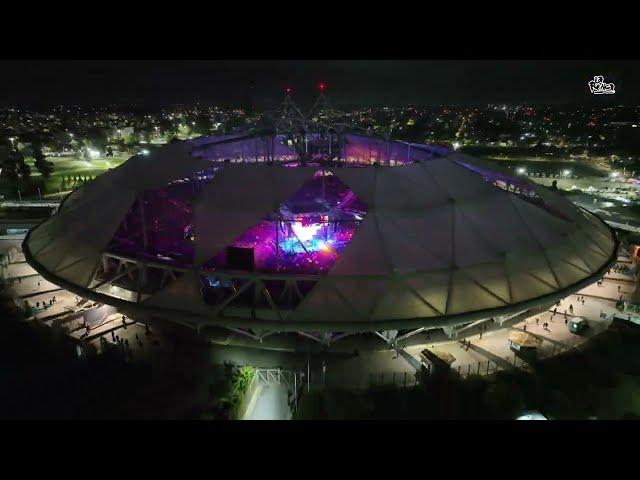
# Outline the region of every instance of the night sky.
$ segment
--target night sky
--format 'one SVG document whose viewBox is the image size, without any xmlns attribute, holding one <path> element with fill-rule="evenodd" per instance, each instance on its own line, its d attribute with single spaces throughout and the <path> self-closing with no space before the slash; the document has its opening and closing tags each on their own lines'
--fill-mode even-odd
<svg viewBox="0 0 640 480">
<path fill-rule="evenodd" d="M 219 104 L 244 106 L 252 104 L 260 108 L 272 108 L 279 104 L 285 86 L 293 87 L 295 100 L 304 105 L 313 100 L 318 80 L 327 82 L 332 102 L 339 105 L 391 105 L 414 104 L 426 105 L 507 103 L 518 104 L 564 104 L 581 103 L 640 104 L 640 61 L 502 61 L 457 60 L 453 61 L 371 60 L 315 60 L 311 61 L 273 60 L 208 61 L 194 60 L 171 61 L 167 60 L 137 61 L 130 60 L 50 61 L 1 61 L 3 74 L 0 78 L 0 105 L 28 108 L 61 104 L 95 105 L 116 104 L 135 104 L 152 107 L 181 103 Z M 605 81 L 615 83 L 617 94 L 595 97 L 588 92 L 587 83 L 595 74 L 605 75 Z"/>
</svg>

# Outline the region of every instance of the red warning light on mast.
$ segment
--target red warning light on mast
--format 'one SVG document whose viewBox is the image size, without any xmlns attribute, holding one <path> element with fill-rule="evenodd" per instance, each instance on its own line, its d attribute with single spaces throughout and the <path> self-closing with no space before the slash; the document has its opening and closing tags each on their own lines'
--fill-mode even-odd
<svg viewBox="0 0 640 480">
<path fill-rule="evenodd" d="M 326 83 L 322 81 L 318 82 L 318 88 L 321 93 L 324 93 L 326 89 Z"/>
<path fill-rule="evenodd" d="M 292 92 L 292 88 L 290 87 L 286 87 L 285 89 L 285 93 L 288 95 L 290 95 Z"/>
</svg>

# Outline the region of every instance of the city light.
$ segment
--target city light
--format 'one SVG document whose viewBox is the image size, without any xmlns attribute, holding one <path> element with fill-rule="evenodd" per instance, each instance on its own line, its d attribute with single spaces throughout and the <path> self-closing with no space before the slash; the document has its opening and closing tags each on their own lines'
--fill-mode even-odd
<svg viewBox="0 0 640 480">
<path fill-rule="evenodd" d="M 526 169 L 524 167 L 520 167 L 517 169 L 517 173 L 520 174 L 524 174 L 526 173 Z"/>
<path fill-rule="evenodd" d="M 453 142 L 453 144 L 452 145 L 454 150 L 458 150 L 460 147 L 461 146 L 459 142 Z"/>
<path fill-rule="evenodd" d="M 141 153 L 144 155 L 149 155 L 149 153 L 150 153 L 148 149 L 144 149 L 140 151 L 142 152 Z"/>
<path fill-rule="evenodd" d="M 97 150 L 89 148 L 87 151 L 89 156 L 91 159 L 95 159 L 99 157 L 100 156 L 100 152 Z"/>
<path fill-rule="evenodd" d="M 570 176 L 571 174 L 571 170 L 566 169 L 564 170 L 563 171 L 563 175 L 566 176 Z"/>
</svg>

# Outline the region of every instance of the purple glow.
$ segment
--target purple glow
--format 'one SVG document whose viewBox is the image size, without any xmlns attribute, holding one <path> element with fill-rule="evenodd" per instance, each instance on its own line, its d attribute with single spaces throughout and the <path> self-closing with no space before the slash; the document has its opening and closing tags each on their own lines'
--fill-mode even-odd
<svg viewBox="0 0 640 480">
<path fill-rule="evenodd" d="M 446 148 L 432 145 L 412 144 L 393 140 L 387 141 L 385 138 L 351 134 L 331 134 L 307 133 L 304 138 L 307 161 L 328 160 L 329 156 L 343 163 L 366 165 L 377 163 L 385 165 L 399 165 L 444 156 L 450 151 Z M 273 161 L 283 163 L 300 161 L 299 155 L 294 146 L 294 136 L 280 134 L 275 136 L 253 137 L 230 135 L 192 140 L 195 145 L 191 155 L 215 162 L 229 161 L 233 163 L 238 162 L 257 163 Z M 297 137 L 295 141 L 300 146 L 303 137 Z"/>
<path fill-rule="evenodd" d="M 255 266 L 258 271 L 267 272 L 308 273 L 313 274 L 326 272 L 334 263 L 344 248 L 348 244 L 361 220 L 366 214 L 366 206 L 354 195 L 352 191 L 333 175 L 323 176 L 319 174 L 309 181 L 280 208 L 279 217 L 266 219 L 247 231 L 232 243 L 233 247 L 253 249 Z M 228 268 L 226 260 L 226 251 L 221 251 L 204 267 L 212 270 Z"/>
<path fill-rule="evenodd" d="M 367 208 L 338 178 L 328 172 L 318 172 L 281 207 L 235 240 L 230 246 L 253 249 L 255 268 L 262 272 L 321 273 L 328 270 L 351 239 L 355 230 L 366 214 Z M 193 212 L 190 202 L 199 190 L 213 176 L 208 174 L 177 182 L 160 189 L 140 194 L 118 229 L 108 248 L 110 252 L 183 267 L 192 266 L 194 256 L 194 241 Z M 228 268 L 225 248 L 203 266 L 215 270 Z"/>
<path fill-rule="evenodd" d="M 140 194 L 118 229 L 107 249 L 111 252 L 125 255 L 138 257 L 163 263 L 169 263 L 184 267 L 192 264 L 194 252 L 192 218 L 193 213 L 190 201 L 197 190 L 196 183 L 190 182 L 174 183 L 161 189 Z"/>
</svg>

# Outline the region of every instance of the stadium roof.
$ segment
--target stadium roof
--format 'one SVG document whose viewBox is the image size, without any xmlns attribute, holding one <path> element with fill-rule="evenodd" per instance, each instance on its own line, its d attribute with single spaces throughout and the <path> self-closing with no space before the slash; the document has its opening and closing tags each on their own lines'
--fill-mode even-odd
<svg viewBox="0 0 640 480">
<path fill-rule="evenodd" d="M 407 149 L 406 158 L 411 162 L 396 166 L 380 165 L 351 168 L 335 164 L 321 168 L 332 172 L 368 205 L 368 213 L 328 274 L 299 277 L 304 280 L 314 279 L 318 282 L 294 309 L 269 308 L 250 311 L 205 303 L 200 288 L 199 267 L 289 197 L 321 167 L 289 167 L 259 163 L 271 154 L 296 157 L 285 145 L 270 147 L 263 137 L 237 137 L 170 144 L 149 156 L 137 156 L 72 193 L 63 203 L 58 213 L 31 231 L 23 245 L 28 260 L 44 277 L 91 299 L 177 319 L 194 326 L 211 325 L 288 330 L 310 329 L 340 331 L 402 328 L 459 323 L 521 311 L 539 303 L 553 301 L 596 280 L 615 259 L 616 236 L 597 216 L 578 208 L 560 194 L 520 178 L 489 170 L 486 163 L 455 152 L 444 153 L 394 141 L 394 149 Z M 95 275 L 100 266 L 102 254 L 139 193 L 164 186 L 169 182 L 211 168 L 212 162 L 220 167 L 216 175 L 194 199 L 195 243 L 194 265 L 185 274 L 151 295 L 143 295 L 138 303 L 109 297 L 105 291 L 96 289 Z M 373 161 L 371 146 L 381 140 L 351 136 L 361 164 Z M 264 290 L 266 280 L 285 276 L 254 273 L 243 275 Z M 221 162 L 239 158 L 246 163 Z"/>
</svg>

